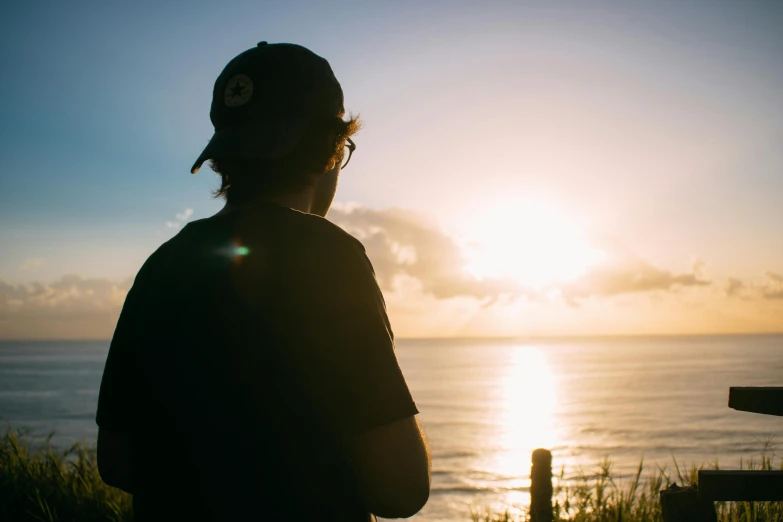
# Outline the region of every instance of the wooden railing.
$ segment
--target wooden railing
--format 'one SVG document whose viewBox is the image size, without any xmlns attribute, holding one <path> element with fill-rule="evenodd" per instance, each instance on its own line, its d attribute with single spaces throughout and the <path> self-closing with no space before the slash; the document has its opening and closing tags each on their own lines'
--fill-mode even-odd
<svg viewBox="0 0 783 522">
<path fill-rule="evenodd" d="M 664 522 L 690 521 L 695 522 L 715 522 L 717 519 L 714 506 L 714 501 L 783 501 L 783 471 L 769 470 L 699 470 L 698 475 L 698 487 L 682 488 L 675 486 L 661 492 L 661 503 Z M 741 411 L 779 416 L 783 416 L 783 387 L 731 387 L 729 393 L 729 407 Z"/>
</svg>

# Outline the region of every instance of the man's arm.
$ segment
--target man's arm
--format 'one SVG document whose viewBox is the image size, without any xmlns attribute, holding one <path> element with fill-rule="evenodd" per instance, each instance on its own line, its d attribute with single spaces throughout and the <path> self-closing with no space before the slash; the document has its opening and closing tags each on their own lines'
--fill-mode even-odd
<svg viewBox="0 0 783 522">
<path fill-rule="evenodd" d="M 352 239 L 329 235 L 326 239 L 316 242 L 300 254 L 291 256 L 292 262 L 282 268 L 280 281 L 296 281 L 281 293 L 279 311 L 293 319 L 281 334 L 293 348 L 287 352 L 298 355 L 289 365 L 294 371 L 294 381 L 302 383 L 310 409 L 318 415 L 324 426 L 346 451 L 346 455 L 351 461 L 355 478 L 365 509 L 384 518 L 410 517 L 420 510 L 430 495 L 430 459 L 424 436 L 415 418 L 418 412 L 396 357 L 392 333 L 383 298 L 371 264 L 361 244 Z"/>
<path fill-rule="evenodd" d="M 101 477 L 106 484 L 132 493 L 132 438 L 131 434 L 136 423 L 138 396 L 139 372 L 137 350 L 141 328 L 149 309 L 149 304 L 156 302 L 155 298 L 149 296 L 147 288 L 157 288 L 156 284 L 149 285 L 148 281 L 151 262 L 156 252 L 145 263 L 137 275 L 133 284 L 126 297 L 109 349 L 100 387 L 96 420 L 99 427 L 97 448 L 98 468 Z"/>
<path fill-rule="evenodd" d="M 130 433 L 114 431 L 99 428 L 97 453 L 99 473 L 103 481 L 110 486 L 118 488 L 129 493 L 133 493 L 132 468 L 132 437 Z"/>
<path fill-rule="evenodd" d="M 353 449 L 353 462 L 359 485 L 366 507 L 375 515 L 385 518 L 409 518 L 420 510 L 428 500 L 430 490 L 431 468 L 429 449 L 424 434 L 415 417 L 411 416 L 371 430 L 356 436 Z"/>
</svg>

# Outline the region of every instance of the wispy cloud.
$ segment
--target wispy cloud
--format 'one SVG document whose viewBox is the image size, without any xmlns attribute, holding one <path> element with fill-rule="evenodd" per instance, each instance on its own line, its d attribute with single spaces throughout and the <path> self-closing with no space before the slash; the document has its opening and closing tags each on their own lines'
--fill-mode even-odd
<svg viewBox="0 0 783 522">
<path fill-rule="evenodd" d="M 193 208 L 186 208 L 184 211 L 175 215 L 175 221 L 166 221 L 165 226 L 171 229 L 181 229 L 182 225 L 186 223 L 193 214 Z"/>
<path fill-rule="evenodd" d="M 67 275 L 51 283 L 32 282 L 27 284 L 12 285 L 0 280 L 0 337 L 9 338 L 17 338 L 110 337 L 126 295 L 132 282 L 131 278 L 119 282 L 106 279 L 85 278 L 75 275 Z"/>
<path fill-rule="evenodd" d="M 741 280 L 733 277 L 728 278 L 723 287 L 725 295 L 729 297 L 737 297 L 741 298 L 744 297 L 745 290 L 747 289 L 747 285 Z"/>
<path fill-rule="evenodd" d="M 623 247 L 619 246 L 608 251 L 605 260 L 575 281 L 564 285 L 560 289 L 561 294 L 569 302 L 596 297 L 609 297 L 618 295 L 660 291 L 668 292 L 683 288 L 707 286 L 711 283 L 702 275 L 704 264 L 699 258 L 693 261 L 690 272 L 677 273 L 654 266 Z"/>
<path fill-rule="evenodd" d="M 783 275 L 771 271 L 767 271 L 766 274 L 768 281 L 762 290 L 762 295 L 767 299 L 783 299 Z"/>
<path fill-rule="evenodd" d="M 43 266 L 46 264 L 46 260 L 42 258 L 26 258 L 20 266 L 19 269 L 23 271 Z"/>
<path fill-rule="evenodd" d="M 783 300 L 783 276 L 779 273 L 771 271 L 766 271 L 764 275 L 764 280 L 760 282 L 758 280 L 754 281 L 743 281 L 737 278 L 732 277 L 728 278 L 724 286 L 724 292 L 727 297 L 743 299 L 758 299 Z"/>
</svg>

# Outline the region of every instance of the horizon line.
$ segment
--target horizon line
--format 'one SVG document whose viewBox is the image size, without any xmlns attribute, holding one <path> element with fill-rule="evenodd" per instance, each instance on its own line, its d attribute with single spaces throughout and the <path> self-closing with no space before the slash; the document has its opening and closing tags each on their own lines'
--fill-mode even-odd
<svg viewBox="0 0 783 522">
<path fill-rule="evenodd" d="M 559 334 L 537 335 L 493 336 L 435 336 L 413 337 L 395 337 L 395 341 L 446 341 L 450 340 L 461 341 L 517 341 L 540 340 L 589 339 L 655 338 L 683 338 L 734 337 L 767 337 L 783 336 L 783 331 L 774 331 L 770 332 L 734 332 L 712 333 L 650 333 L 628 334 Z M 0 343 L 11 342 L 111 342 L 111 338 L 0 338 Z"/>
</svg>

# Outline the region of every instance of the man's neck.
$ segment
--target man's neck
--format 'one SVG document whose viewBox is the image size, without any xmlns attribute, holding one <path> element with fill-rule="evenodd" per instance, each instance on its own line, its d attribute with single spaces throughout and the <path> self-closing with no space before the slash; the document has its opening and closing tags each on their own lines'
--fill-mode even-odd
<svg viewBox="0 0 783 522">
<path fill-rule="evenodd" d="M 290 208 L 305 213 L 311 213 L 313 198 L 312 190 L 306 190 L 301 192 L 293 194 L 284 194 L 273 196 L 266 196 L 238 204 L 227 203 L 217 215 L 227 213 L 237 208 L 248 207 L 252 207 L 261 204 L 270 204 Z"/>
</svg>

